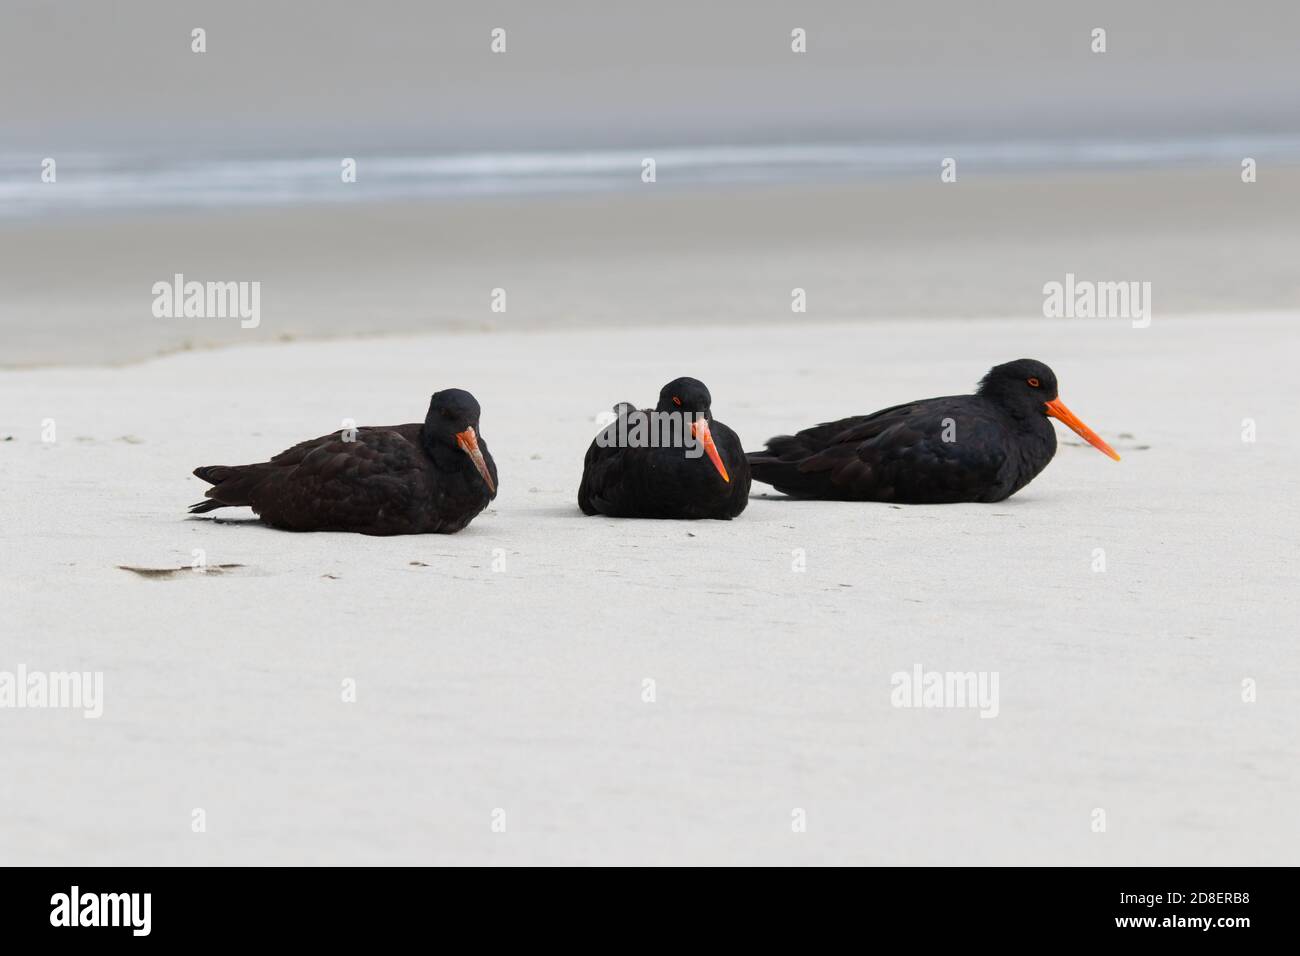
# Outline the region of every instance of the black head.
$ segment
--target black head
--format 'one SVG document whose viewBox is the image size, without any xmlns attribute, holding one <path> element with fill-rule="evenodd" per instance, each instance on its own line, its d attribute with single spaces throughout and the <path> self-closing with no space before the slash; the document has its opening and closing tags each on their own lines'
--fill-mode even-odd
<svg viewBox="0 0 1300 956">
<path fill-rule="evenodd" d="M 703 415 L 707 418 L 711 418 L 711 396 L 706 386 L 698 380 L 690 377 L 681 377 L 665 385 L 660 393 L 657 411 L 678 411 Z"/>
<path fill-rule="evenodd" d="M 978 388 L 978 394 L 1015 410 L 1031 411 L 1046 414 L 1045 404 L 1058 398 L 1057 379 L 1052 369 L 1043 363 L 1032 359 L 1020 359 L 996 366 L 985 375 Z"/>
<path fill-rule="evenodd" d="M 1118 461 L 1120 456 L 1102 439 L 1069 410 L 1059 398 L 1056 376 L 1047 365 L 1032 359 L 1021 359 L 993 367 L 981 381 L 977 391 L 980 396 L 995 402 L 1017 419 L 1027 422 L 1033 415 L 1043 415 L 1061 421 L 1101 452 Z"/>
<path fill-rule="evenodd" d="M 480 437 L 480 407 L 478 401 L 467 391 L 460 389 L 446 389 L 433 394 L 422 431 L 424 442 L 433 449 L 453 447 L 466 454 L 490 490 L 495 494 L 495 484 L 479 445 Z"/>
<path fill-rule="evenodd" d="M 702 446 L 711 463 L 723 481 L 729 483 L 730 477 L 711 433 L 711 396 L 707 387 L 699 380 L 688 377 L 681 377 L 665 385 L 661 391 L 656 412 L 685 412 L 690 422 L 690 433 Z"/>
<path fill-rule="evenodd" d="M 424 431 L 428 439 L 456 446 L 458 436 L 470 427 L 478 434 L 481 412 L 479 404 L 472 394 L 465 390 L 452 388 L 433 393 L 424 425 Z"/>
</svg>

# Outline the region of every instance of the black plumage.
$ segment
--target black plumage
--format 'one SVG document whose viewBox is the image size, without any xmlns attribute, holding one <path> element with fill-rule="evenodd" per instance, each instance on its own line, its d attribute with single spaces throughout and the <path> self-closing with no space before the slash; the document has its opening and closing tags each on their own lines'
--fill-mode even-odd
<svg viewBox="0 0 1300 956">
<path fill-rule="evenodd" d="M 934 398 L 894 406 L 868 415 L 842 419 L 770 439 L 764 451 L 748 453 L 754 479 L 793 497 L 925 504 L 1002 501 L 1022 488 L 1041 472 L 1055 454 L 1057 442 L 1049 417 L 1060 419 L 1097 448 L 1117 460 L 1119 456 L 1059 401 L 1056 375 L 1042 362 L 1022 359 L 994 367 L 981 382 L 975 394 Z"/>
<path fill-rule="evenodd" d="M 636 410 L 629 402 L 614 406 L 618 418 L 594 440 L 587 452 L 577 501 L 585 514 L 618 517 L 686 519 L 732 519 L 747 506 L 751 475 L 739 437 L 731 429 L 711 416 L 711 396 L 703 383 L 691 378 L 679 378 L 663 387 L 656 409 Z M 618 445 L 618 435 L 636 435 L 637 421 L 667 423 L 666 427 L 675 425 L 683 439 L 697 446 L 693 457 L 682 444 L 655 447 Z"/>
<path fill-rule="evenodd" d="M 473 396 L 465 390 L 449 389 L 433 394 L 425 422 L 382 427 L 360 427 L 351 432 L 340 431 L 295 445 L 266 462 L 236 466 L 202 466 L 193 474 L 211 484 L 204 501 L 191 506 L 190 513 L 201 513 L 224 507 L 249 506 L 269 525 L 291 531 L 344 531 L 375 535 L 459 532 L 496 496 L 497 468 L 480 432 L 480 406 Z"/>
</svg>

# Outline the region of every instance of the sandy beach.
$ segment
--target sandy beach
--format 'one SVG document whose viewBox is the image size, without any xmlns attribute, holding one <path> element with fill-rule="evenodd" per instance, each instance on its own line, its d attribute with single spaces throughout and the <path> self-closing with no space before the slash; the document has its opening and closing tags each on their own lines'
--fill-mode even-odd
<svg viewBox="0 0 1300 956">
<path fill-rule="evenodd" d="M 661 326 L 789 324 L 792 288 L 805 289 L 808 309 L 795 320 L 856 322 L 866 319 L 1041 316 L 1044 284 L 1071 273 L 1096 280 L 1151 281 L 1157 315 L 1290 309 L 1300 304 L 1300 240 L 1292 212 L 1300 206 L 1300 167 L 1265 164 L 1256 183 L 1243 184 L 1235 167 L 1130 171 L 1123 174 L 1043 173 L 1032 176 L 969 176 L 951 184 L 911 176 L 849 184 L 681 190 L 664 181 L 635 192 L 541 199 L 338 206 L 0 223 L 0 320 L 5 330 L 0 367 L 127 362 L 178 349 L 314 338 L 457 330 L 602 329 Z M 261 324 L 248 330 L 229 320 L 155 319 L 151 287 L 179 273 L 188 280 L 261 282 Z M 492 311 L 494 289 L 504 289 L 506 312 Z"/>
<path fill-rule="evenodd" d="M 130 4 L 12 0 L 0 41 L 0 866 L 32 868 L 0 910 L 17 931 L 188 938 L 261 929 L 339 944 L 337 920 L 311 920 L 322 894 L 347 897 L 358 935 L 406 924 L 373 916 L 422 893 L 420 868 L 436 866 L 729 866 L 1054 867 L 1053 872 L 887 874 L 875 908 L 928 934 L 1023 941 L 1147 930 L 1261 932 L 1287 924 L 1267 871 L 1300 863 L 1300 587 L 1297 582 L 1300 367 L 1300 5 L 1293 0 L 859 3 L 854 0 L 615 3 L 133 0 Z M 652 407 L 660 394 L 696 462 L 615 449 L 583 475 L 585 453 L 618 402 Z M 416 453 L 390 432 L 310 456 L 306 467 L 236 470 L 338 430 L 424 422 Z M 190 514 L 195 503 L 252 500 L 283 527 L 463 528 L 458 534 L 378 535 L 276 531 L 242 506 Z M 772 443 L 782 462 L 745 461 L 774 437 L 882 410 L 872 421 Z M 746 471 L 804 493 L 884 498 L 881 502 L 790 500 Z M 735 521 L 586 517 L 603 513 L 736 514 Z"/>
<path fill-rule="evenodd" d="M 1299 401 L 1300 316 L 1293 311 L 1176 316 L 1159 308 L 1146 330 L 1121 320 L 1046 320 L 1028 291 L 1022 318 L 824 322 L 719 324 L 673 338 L 636 328 L 514 329 L 236 347 L 171 355 L 123 367 L 71 367 L 0 372 L 3 551 L 0 555 L 1 668 L 103 671 L 103 717 L 58 710 L 8 711 L 1 722 L 0 857 L 13 864 L 445 863 L 1288 864 L 1300 853 L 1294 732 L 1300 717 L 1294 554 L 1300 516 L 1292 486 L 1300 457 L 1286 418 Z M 1053 365 L 1066 402 L 1124 456 L 1117 465 L 1062 430 L 1058 457 L 1026 490 L 1000 505 L 923 507 L 783 501 L 756 484 L 750 508 L 734 523 L 631 522 L 582 517 L 574 497 L 596 415 L 620 398 L 646 403 L 671 375 L 696 374 L 712 388 L 715 413 L 752 445 L 790 428 L 919 397 L 967 391 L 991 364 L 1024 355 Z M 419 420 L 432 390 L 453 384 L 474 390 L 502 479 L 499 499 L 461 535 L 388 539 L 279 533 L 249 521 L 185 517 L 202 488 L 191 467 L 257 459 L 353 418 L 364 424 Z M 999 673 L 999 714 L 892 707 L 890 675 L 915 668 Z M 869 259 L 843 282 L 904 284 Z M 761 256 L 737 260 L 786 297 L 790 275 L 769 275 Z M 582 270 L 576 263 L 571 286 L 597 296 L 608 270 Z M 118 354 L 175 344 L 124 329 Z M 1234 255 L 1229 267 L 1268 272 L 1278 260 Z M 492 270 L 485 263 L 460 293 L 473 299 Z M 190 571 L 196 550 L 220 570 Z M 191 831 L 193 809 L 206 811 L 206 833 Z M 1244 679 L 1258 682 L 1258 700 L 1242 702 Z M 1243 441 L 1243 419 L 1257 423 L 1257 441 Z M 332 314 L 364 307 L 364 290 Z M 122 567 L 184 570 L 149 576 Z M 523 239 L 497 237 L 520 256 Z M 689 258 L 689 236 L 671 254 Z"/>
</svg>

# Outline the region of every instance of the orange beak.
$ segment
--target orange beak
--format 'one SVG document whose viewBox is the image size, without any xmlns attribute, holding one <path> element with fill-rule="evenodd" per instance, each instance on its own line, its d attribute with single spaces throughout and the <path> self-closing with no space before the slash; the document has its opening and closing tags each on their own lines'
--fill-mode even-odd
<svg viewBox="0 0 1300 956">
<path fill-rule="evenodd" d="M 691 430 L 693 436 L 703 444 L 704 449 L 714 466 L 725 482 L 730 482 L 729 476 L 711 435 L 707 419 L 699 419 L 692 424 Z"/>
<path fill-rule="evenodd" d="M 495 495 L 496 489 L 485 460 L 479 448 L 475 432 L 472 426 L 456 435 L 457 443 L 460 449 L 470 457 L 491 492 Z"/>
<path fill-rule="evenodd" d="M 1059 398 L 1045 403 L 1047 415 L 1061 421 L 1077 434 L 1094 447 L 1114 460 L 1119 461 L 1120 457 L 1113 448 L 1088 427 L 1061 402 Z"/>
</svg>

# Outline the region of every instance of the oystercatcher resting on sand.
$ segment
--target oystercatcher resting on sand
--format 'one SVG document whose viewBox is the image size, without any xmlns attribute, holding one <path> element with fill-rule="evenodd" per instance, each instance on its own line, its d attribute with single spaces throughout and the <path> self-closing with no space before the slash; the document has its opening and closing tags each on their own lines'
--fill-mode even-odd
<svg viewBox="0 0 1300 956">
<path fill-rule="evenodd" d="M 710 393 L 704 384 L 692 378 L 679 378 L 663 387 L 655 410 L 637 410 L 628 402 L 615 406 L 616 420 L 595 438 L 587 453 L 578 498 L 584 514 L 617 517 L 698 519 L 705 518 L 729 519 L 741 514 L 748 502 L 750 474 L 740 440 L 730 428 L 712 418 Z"/>
<path fill-rule="evenodd" d="M 497 468 L 479 431 L 480 405 L 469 392 L 455 388 L 434 393 L 424 423 L 345 430 L 301 443 L 262 463 L 236 466 L 202 466 L 193 473 L 214 486 L 205 491 L 207 499 L 190 507 L 193 515 L 229 506 L 249 506 L 269 525 L 292 531 L 344 531 L 375 535 L 459 532 L 496 496 Z"/>
<path fill-rule="evenodd" d="M 754 478 L 792 497 L 924 504 L 1002 501 L 1021 489 L 1043 470 L 1056 452 L 1057 440 L 1049 418 L 1060 420 L 1096 448 L 1117 461 L 1120 456 L 1071 412 L 1058 398 L 1057 377 L 1047 365 L 1028 358 L 994 367 L 981 381 L 975 394 L 928 399 L 895 406 L 867 415 L 842 419 L 769 440 L 765 451 L 747 454 Z"/>
</svg>

